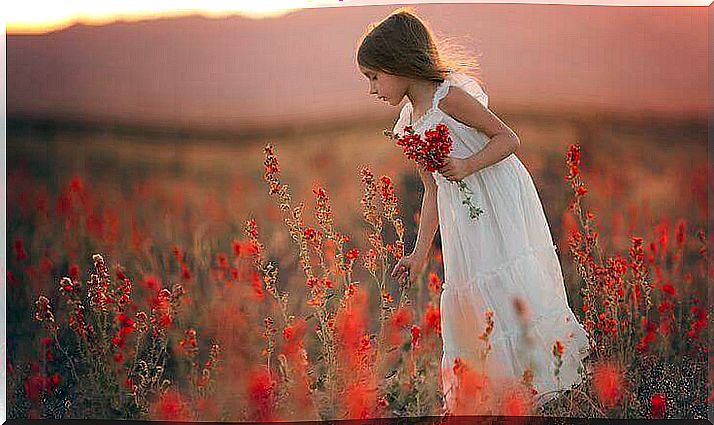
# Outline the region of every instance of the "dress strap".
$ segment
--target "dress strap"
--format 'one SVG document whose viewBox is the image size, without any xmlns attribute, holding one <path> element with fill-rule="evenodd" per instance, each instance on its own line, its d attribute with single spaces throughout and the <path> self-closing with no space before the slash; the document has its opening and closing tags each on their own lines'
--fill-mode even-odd
<svg viewBox="0 0 714 425">
<path fill-rule="evenodd" d="M 447 94 L 451 81 L 451 73 L 454 71 L 450 71 L 449 73 L 436 89 L 432 103 L 432 109 L 437 109 L 439 101 Z"/>
</svg>

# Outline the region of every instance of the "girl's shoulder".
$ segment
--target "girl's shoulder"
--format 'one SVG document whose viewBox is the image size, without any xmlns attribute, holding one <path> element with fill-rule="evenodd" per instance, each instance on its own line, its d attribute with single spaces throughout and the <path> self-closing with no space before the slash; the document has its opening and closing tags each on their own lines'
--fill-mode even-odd
<svg viewBox="0 0 714 425">
<path fill-rule="evenodd" d="M 442 97 L 444 97 L 448 94 L 450 87 L 457 87 L 461 89 L 469 95 L 474 98 L 486 107 L 488 107 L 489 98 L 483 87 L 477 80 L 466 74 L 454 71 L 449 74 L 448 79 L 448 84 Z"/>
</svg>

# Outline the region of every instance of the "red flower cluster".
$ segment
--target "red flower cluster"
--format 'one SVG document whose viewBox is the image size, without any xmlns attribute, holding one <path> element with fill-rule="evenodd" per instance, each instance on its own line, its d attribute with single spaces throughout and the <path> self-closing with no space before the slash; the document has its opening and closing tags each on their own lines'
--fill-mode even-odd
<svg viewBox="0 0 714 425">
<path fill-rule="evenodd" d="M 410 159 L 425 167 L 430 172 L 434 172 L 443 166 L 446 158 L 450 153 L 452 148 L 453 142 L 449 134 L 448 128 L 445 124 L 439 123 L 434 129 L 426 130 L 424 134 L 425 138 L 421 138 L 420 134 L 414 132 L 412 126 L 406 126 L 404 129 L 406 134 L 400 137 L 396 136 L 396 142 L 398 146 L 402 147 L 404 154 Z"/>
<path fill-rule="evenodd" d="M 436 332 L 441 337 L 440 308 L 436 306 L 431 302 L 429 302 L 423 318 L 424 323 L 424 327 L 428 330 L 432 330 Z"/>
<path fill-rule="evenodd" d="M 446 159 L 451 152 L 453 145 L 453 141 L 450 136 L 448 126 L 442 123 L 438 123 L 433 129 L 429 129 L 424 132 L 424 140 L 419 133 L 415 133 L 411 125 L 404 128 L 405 134 L 401 136 L 388 130 L 383 131 L 386 136 L 396 140 L 396 144 L 402 148 L 405 155 L 429 172 L 434 172 L 440 169 L 445 165 Z M 462 202 L 467 208 L 469 212 L 469 216 L 471 220 L 477 219 L 485 211 L 473 205 L 471 197 L 473 194 L 470 189 L 464 181 L 457 181 L 458 187 L 464 198 Z"/>
<path fill-rule="evenodd" d="M 564 179 L 569 182 L 575 194 L 575 198 L 569 206 L 570 210 L 574 207 L 575 199 L 583 196 L 587 193 L 587 189 L 580 179 L 580 146 L 576 144 L 569 144 L 568 151 L 566 154 L 566 160 L 568 167 L 568 174 L 564 176 Z"/>
<path fill-rule="evenodd" d="M 428 287 L 431 292 L 437 295 L 439 295 L 442 287 L 442 283 L 440 278 L 439 277 L 436 273 L 432 271 L 433 272 L 429 272 L 428 279 Z"/>
<path fill-rule="evenodd" d="M 593 381 L 595 392 L 602 404 L 609 408 L 613 407 L 621 400 L 624 393 L 625 379 L 623 372 L 617 364 L 606 362 L 595 364 L 595 369 L 593 375 Z"/>
</svg>

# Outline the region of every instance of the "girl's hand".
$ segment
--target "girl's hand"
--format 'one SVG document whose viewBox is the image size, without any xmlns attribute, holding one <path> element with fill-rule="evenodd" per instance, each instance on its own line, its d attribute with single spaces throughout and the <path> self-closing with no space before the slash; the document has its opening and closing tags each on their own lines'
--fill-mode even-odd
<svg viewBox="0 0 714 425">
<path fill-rule="evenodd" d="M 391 273 L 392 277 L 397 279 L 401 284 L 408 280 L 409 287 L 416 281 L 419 274 L 423 271 L 426 266 L 428 261 L 426 256 L 419 256 L 412 252 L 412 254 L 402 257 L 397 263 Z"/>
<path fill-rule="evenodd" d="M 445 163 L 438 171 L 440 173 L 449 181 L 460 181 L 464 178 L 472 173 L 469 161 L 465 159 L 450 157 L 450 156 L 446 158 Z"/>
</svg>

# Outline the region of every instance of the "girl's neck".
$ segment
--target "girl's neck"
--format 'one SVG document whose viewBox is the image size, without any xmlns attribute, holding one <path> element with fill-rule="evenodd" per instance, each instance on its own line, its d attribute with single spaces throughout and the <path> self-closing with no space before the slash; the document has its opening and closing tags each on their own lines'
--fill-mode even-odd
<svg viewBox="0 0 714 425">
<path fill-rule="evenodd" d="M 412 106 L 413 115 L 411 119 L 417 120 L 426 112 L 431 108 L 432 101 L 439 83 L 426 80 L 428 81 L 413 81 L 408 87 L 406 95 L 409 99 Z"/>
</svg>

